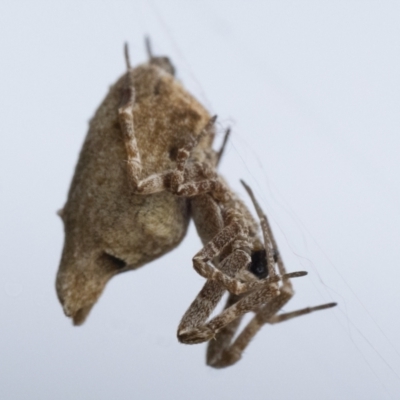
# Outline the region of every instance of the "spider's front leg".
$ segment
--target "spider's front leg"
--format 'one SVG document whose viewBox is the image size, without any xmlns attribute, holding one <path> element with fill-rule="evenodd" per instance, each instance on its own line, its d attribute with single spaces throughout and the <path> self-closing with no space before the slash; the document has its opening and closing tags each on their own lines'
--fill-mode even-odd
<svg viewBox="0 0 400 400">
<path fill-rule="evenodd" d="M 193 258 L 193 267 L 204 278 L 218 282 L 230 292 L 237 295 L 268 286 L 272 283 L 276 282 L 280 279 L 272 273 L 267 280 L 246 279 L 251 275 L 245 269 L 253 262 L 250 255 L 252 252 L 251 245 L 248 240 L 249 231 L 246 223 L 240 211 L 234 208 L 231 208 L 225 211 L 224 222 L 224 228 L 213 237 Z M 219 256 L 229 245 L 232 253 L 229 258 L 232 269 L 241 273 L 237 276 L 231 276 L 227 274 L 213 264 L 212 260 Z M 237 277 L 241 275 L 244 276 L 246 281 L 241 280 Z"/>
<path fill-rule="evenodd" d="M 146 195 L 160 192 L 167 190 L 177 195 L 188 197 L 210 192 L 219 193 L 221 184 L 217 177 L 212 163 L 194 163 L 189 161 L 192 151 L 197 145 L 202 137 L 213 132 L 213 126 L 216 120 L 216 116 L 212 117 L 205 125 L 199 134 L 191 133 L 187 134 L 186 143 L 177 151 L 176 164 L 175 168 L 164 171 L 145 177 L 141 177 L 143 167 L 139 149 L 135 132 L 134 115 L 135 101 L 135 90 L 132 72 L 130 65 L 128 51 L 127 47 L 125 47 L 125 54 L 128 72 L 127 72 L 121 95 L 121 101 L 118 110 L 119 121 L 122 133 L 126 151 L 127 163 L 127 170 L 130 184 L 134 193 Z M 223 150 L 222 148 L 216 157 L 219 159 Z"/>
<path fill-rule="evenodd" d="M 208 280 L 200 292 L 183 317 L 178 328 L 178 340 L 187 344 L 195 344 L 207 341 L 216 337 L 217 333 L 223 328 L 230 325 L 231 323 L 235 324 L 238 319 L 245 314 L 256 309 L 273 298 L 279 295 L 279 291 L 275 283 L 271 283 L 265 284 L 245 295 L 217 316 L 206 322 L 208 318 L 226 290 L 218 281 Z M 243 264 L 238 253 L 234 253 L 223 260 L 220 266 L 220 271 L 233 278 L 243 267 Z"/>
<path fill-rule="evenodd" d="M 199 234 L 204 241 L 214 236 L 193 259 L 194 267 L 200 274 L 208 279 L 204 287 L 183 317 L 178 329 L 178 338 L 182 343 L 192 344 L 206 341 L 214 337 L 219 330 L 246 313 L 257 308 L 279 294 L 276 275 L 260 281 L 256 279 L 244 282 L 239 280 L 237 276 L 247 276 L 243 272 L 251 265 L 250 246 L 247 240 L 248 230 L 241 214 L 237 209 L 230 209 L 225 212 L 225 218 L 222 217 L 221 209 L 210 195 L 196 197 L 192 202 L 193 215 Z M 233 293 L 240 293 L 249 292 L 231 307 L 207 323 L 206 321 L 221 298 L 226 289 Z M 218 262 L 219 255 L 223 257 L 218 269 L 210 261 Z M 211 223 L 211 229 L 207 226 Z M 217 235 L 213 235 L 217 231 Z"/>
</svg>

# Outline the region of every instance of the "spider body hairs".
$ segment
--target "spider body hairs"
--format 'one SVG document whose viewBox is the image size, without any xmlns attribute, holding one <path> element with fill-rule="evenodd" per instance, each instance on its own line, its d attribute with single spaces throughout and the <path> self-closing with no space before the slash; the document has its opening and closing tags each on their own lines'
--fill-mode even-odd
<svg viewBox="0 0 400 400">
<path fill-rule="evenodd" d="M 239 360 L 244 349 L 263 324 L 282 321 L 317 310 L 332 307 L 334 303 L 283 314 L 277 314 L 293 295 L 290 279 L 307 274 L 303 272 L 287 273 L 267 219 L 258 204 L 250 188 L 242 182 L 253 202 L 260 222 L 255 220 L 248 209 L 217 172 L 217 167 L 229 134 L 229 129 L 219 152 L 212 149 L 215 119 L 174 77 L 175 69 L 167 57 L 154 57 L 147 39 L 148 62 L 131 69 L 127 46 L 125 52 L 127 71 L 112 87 L 90 122 L 89 130 L 79 157 L 65 207 L 58 213 L 64 222 L 65 241 L 56 281 L 56 291 L 65 313 L 77 326 L 83 323 L 109 280 L 117 274 L 138 268 L 165 254 L 179 245 L 186 233 L 189 221 L 193 220 L 204 247 L 193 257 L 193 268 L 207 281 L 183 317 L 178 328 L 178 340 L 183 343 L 192 344 L 210 341 L 207 352 L 207 364 L 216 368 L 227 367 Z M 207 320 L 226 291 L 230 293 L 225 309 L 217 317 Z M 242 316 L 251 311 L 257 314 L 233 341 Z M 261 225 L 262 239 L 259 234 Z"/>
</svg>

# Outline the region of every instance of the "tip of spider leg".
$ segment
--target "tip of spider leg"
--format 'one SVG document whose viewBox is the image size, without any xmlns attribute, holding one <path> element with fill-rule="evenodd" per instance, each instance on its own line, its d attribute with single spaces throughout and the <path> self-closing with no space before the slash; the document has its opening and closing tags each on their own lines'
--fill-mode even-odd
<svg viewBox="0 0 400 400">
<path fill-rule="evenodd" d="M 147 34 L 145 37 L 145 43 L 146 51 L 149 59 L 150 61 L 153 57 L 150 38 Z"/>
<path fill-rule="evenodd" d="M 256 199 L 254 195 L 253 191 L 249 185 L 242 179 L 240 179 L 240 181 L 243 186 L 253 202 L 255 204 L 256 208 L 260 208 Z M 260 210 L 261 212 L 261 209 Z"/>
<path fill-rule="evenodd" d="M 337 303 L 335 302 L 331 302 L 333 303 L 329 303 L 317 306 L 311 308 L 312 311 L 324 310 L 325 309 L 331 308 L 337 306 Z"/>
<path fill-rule="evenodd" d="M 209 126 L 211 127 L 216 121 L 218 117 L 219 116 L 215 115 L 211 117 L 208 123 L 208 127 Z"/>
<path fill-rule="evenodd" d="M 244 180 L 240 179 L 241 184 L 242 184 L 247 191 L 251 191 L 250 187 L 248 186 Z"/>
<path fill-rule="evenodd" d="M 326 304 L 324 308 L 330 308 L 334 307 L 338 305 L 338 303 L 334 302 Z"/>
<path fill-rule="evenodd" d="M 124 53 L 126 65 L 127 69 L 130 70 L 131 68 L 130 60 L 129 55 L 129 47 L 128 42 L 125 42 L 124 45 Z"/>
<path fill-rule="evenodd" d="M 308 272 L 306 271 L 298 271 L 296 272 L 288 273 L 284 275 L 284 278 L 295 278 L 304 276 L 308 274 Z"/>
<path fill-rule="evenodd" d="M 214 125 L 217 118 L 217 115 L 214 115 L 214 116 L 210 118 L 206 125 L 201 132 L 199 136 L 199 138 L 203 137 L 211 132 L 210 131 L 210 130 L 213 126 Z"/>
</svg>

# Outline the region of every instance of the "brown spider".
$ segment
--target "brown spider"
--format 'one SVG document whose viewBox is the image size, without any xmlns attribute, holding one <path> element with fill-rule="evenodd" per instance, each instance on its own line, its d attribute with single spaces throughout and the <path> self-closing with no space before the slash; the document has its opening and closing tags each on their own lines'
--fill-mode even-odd
<svg viewBox="0 0 400 400">
<path fill-rule="evenodd" d="M 249 186 L 242 181 L 243 185 L 251 198 L 260 221 L 264 242 L 262 246 L 257 235 L 257 228 L 252 217 L 243 209 L 244 205 L 232 195 L 230 203 L 220 204 L 220 212 L 215 214 L 223 227 L 193 258 L 194 267 L 198 273 L 208 279 L 204 286 L 183 317 L 178 328 L 178 338 L 182 343 L 194 344 L 209 340 L 207 352 L 207 364 L 216 368 L 223 368 L 234 364 L 241 358 L 241 354 L 258 331 L 265 323 L 274 324 L 315 311 L 337 306 L 334 302 L 314 307 L 310 307 L 288 313 L 278 314 L 282 307 L 290 300 L 294 293 L 290 278 L 299 277 L 306 275 L 304 271 L 291 273 L 287 273 L 266 215 L 262 211 Z M 206 322 L 227 288 L 230 294 L 224 311 L 208 322 Z M 242 316 L 252 310 L 256 314 L 233 342 L 233 337 L 238 329 Z M 211 260 L 215 262 L 218 268 L 212 265 Z"/>
<path fill-rule="evenodd" d="M 184 316 L 178 328 L 178 338 L 181 342 L 191 344 L 210 340 L 206 362 L 213 367 L 224 367 L 234 363 L 262 324 L 278 322 L 316 310 L 331 307 L 334 303 L 286 314 L 275 315 L 293 294 L 289 278 L 304 275 L 304 271 L 287 275 L 268 223 L 248 186 L 244 184 L 252 199 L 261 222 L 264 245 L 258 237 L 258 225 L 244 204 L 230 189 L 216 171 L 229 131 L 219 153 L 212 149 L 215 119 L 174 78 L 174 68 L 167 57 L 153 57 L 147 41 L 149 62 L 131 69 L 127 49 L 125 53 L 128 72 L 113 85 L 91 121 L 89 131 L 82 149 L 65 206 L 60 212 L 65 228 L 65 243 L 56 282 L 57 293 L 66 315 L 72 318 L 75 325 L 82 324 L 110 279 L 121 272 L 136 269 L 161 256 L 177 246 L 185 235 L 191 217 L 205 247 L 193 257 L 193 268 L 208 281 Z M 206 322 L 226 289 L 231 293 L 226 309 L 218 316 Z M 231 345 L 241 316 L 250 311 L 256 311 L 255 317 Z"/>
</svg>

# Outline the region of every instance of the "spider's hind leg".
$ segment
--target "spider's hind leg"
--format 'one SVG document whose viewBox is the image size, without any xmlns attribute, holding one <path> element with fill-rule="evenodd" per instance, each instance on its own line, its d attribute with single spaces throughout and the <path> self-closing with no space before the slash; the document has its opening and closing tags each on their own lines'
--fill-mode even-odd
<svg viewBox="0 0 400 400">
<path fill-rule="evenodd" d="M 219 331 L 214 341 L 210 341 L 208 345 L 206 359 L 207 365 L 217 368 L 223 368 L 234 364 L 241 359 L 241 355 L 252 339 L 265 323 L 269 316 L 273 316 L 289 301 L 293 294 L 292 290 L 288 287 L 284 288 L 280 288 L 280 294 L 255 310 L 256 314 L 235 339 L 233 339 L 239 327 L 239 324 L 236 320 Z M 227 302 L 226 309 L 238 299 L 231 295 Z"/>
<path fill-rule="evenodd" d="M 292 295 L 288 292 L 281 291 L 281 294 L 259 308 L 255 315 L 233 342 L 233 338 L 239 326 L 239 320 L 235 320 L 218 332 L 214 340 L 209 341 L 207 351 L 206 361 L 209 366 L 216 368 L 222 368 L 230 366 L 239 361 L 243 352 L 253 338 L 265 323 L 272 324 L 281 322 L 316 311 L 322 310 L 336 306 L 336 303 L 330 303 L 318 306 L 306 308 L 282 314 L 278 314 L 279 310 L 289 301 Z M 231 295 L 226 306 L 228 307 L 238 299 Z"/>
<path fill-rule="evenodd" d="M 295 311 L 281 314 L 278 313 L 286 303 L 290 300 L 294 293 L 292 285 L 290 281 L 290 277 L 303 276 L 305 273 L 298 273 L 286 274 L 286 270 L 278 249 L 275 239 L 267 218 L 261 209 L 254 196 L 250 188 L 243 182 L 242 182 L 253 202 L 260 220 L 265 242 L 265 249 L 272 249 L 273 263 L 277 265 L 282 278 L 282 282 L 279 295 L 270 299 L 269 301 L 261 305 L 258 309 L 254 309 L 256 314 L 237 337 L 233 340 L 235 334 L 239 327 L 239 322 L 236 320 L 222 328 L 218 333 L 215 340 L 209 342 L 207 352 L 207 364 L 215 368 L 223 368 L 234 364 L 240 359 L 243 352 L 252 339 L 265 323 L 273 324 L 281 322 L 316 311 L 334 307 L 337 303 L 330 303 L 314 307 L 310 307 Z M 228 310 L 237 302 L 241 301 L 237 296 L 230 295 L 225 309 Z"/>
</svg>

